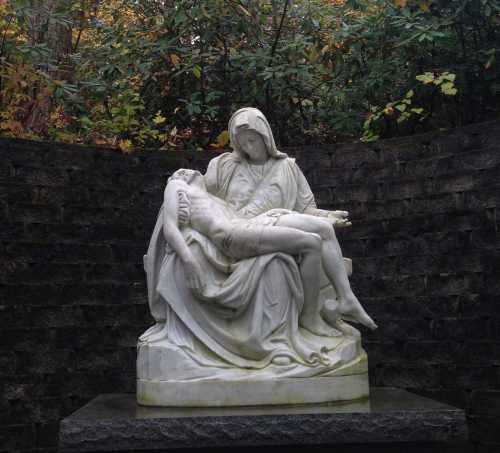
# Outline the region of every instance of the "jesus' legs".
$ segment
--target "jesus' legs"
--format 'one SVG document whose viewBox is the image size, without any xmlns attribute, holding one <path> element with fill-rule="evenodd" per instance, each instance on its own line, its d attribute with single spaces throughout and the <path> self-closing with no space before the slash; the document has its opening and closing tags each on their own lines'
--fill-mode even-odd
<svg viewBox="0 0 500 453">
<path fill-rule="evenodd" d="M 318 234 L 322 239 L 322 248 L 321 252 L 323 268 L 328 278 L 336 290 L 339 300 L 341 313 L 346 319 L 350 318 L 374 330 L 377 326 L 366 312 L 352 291 L 350 285 L 345 267 L 341 250 L 332 225 L 328 222 L 322 219 L 309 215 L 292 213 L 287 215 L 281 216 L 278 222 L 279 227 L 286 227 L 299 229 L 299 230 Z M 321 309 L 316 302 L 310 309 L 319 311 Z"/>
<path fill-rule="evenodd" d="M 337 334 L 337 331 L 327 324 L 322 318 L 317 308 L 319 292 L 319 283 L 321 264 L 321 237 L 317 234 L 310 232 L 305 232 L 295 228 L 290 228 L 278 226 L 265 227 L 263 234 L 259 234 L 259 241 L 257 247 L 258 254 L 263 254 L 279 252 L 287 253 L 293 255 L 301 255 L 302 258 L 299 265 L 304 294 L 304 306 L 300 318 L 300 324 L 308 330 L 316 334 L 326 336 L 333 336 Z"/>
</svg>

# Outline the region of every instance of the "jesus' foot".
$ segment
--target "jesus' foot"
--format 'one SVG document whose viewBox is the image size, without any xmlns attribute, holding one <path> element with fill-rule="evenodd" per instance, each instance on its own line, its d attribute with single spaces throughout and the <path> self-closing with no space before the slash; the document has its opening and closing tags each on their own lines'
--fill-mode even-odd
<svg viewBox="0 0 500 453">
<path fill-rule="evenodd" d="M 330 337 L 339 336 L 339 331 L 332 327 L 323 320 L 319 314 L 302 313 L 300 318 L 299 323 L 303 328 L 317 335 Z"/>
<path fill-rule="evenodd" d="M 356 297 L 353 294 L 350 298 L 344 299 L 340 301 L 340 314 L 341 318 L 345 320 L 359 323 L 373 330 L 374 330 L 378 327 L 368 314 L 366 312 Z"/>
</svg>

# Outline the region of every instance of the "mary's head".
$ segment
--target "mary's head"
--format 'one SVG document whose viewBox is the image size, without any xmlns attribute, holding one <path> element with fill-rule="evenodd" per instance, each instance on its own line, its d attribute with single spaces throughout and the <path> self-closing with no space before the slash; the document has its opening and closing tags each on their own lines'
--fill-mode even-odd
<svg viewBox="0 0 500 453">
<path fill-rule="evenodd" d="M 230 141 L 236 158 L 240 160 L 245 159 L 253 163 L 260 164 L 265 163 L 270 157 L 275 158 L 284 158 L 288 155 L 279 151 L 276 146 L 270 125 L 262 112 L 255 108 L 247 108 L 240 109 L 233 114 L 229 122 L 228 128 L 230 136 Z"/>
</svg>

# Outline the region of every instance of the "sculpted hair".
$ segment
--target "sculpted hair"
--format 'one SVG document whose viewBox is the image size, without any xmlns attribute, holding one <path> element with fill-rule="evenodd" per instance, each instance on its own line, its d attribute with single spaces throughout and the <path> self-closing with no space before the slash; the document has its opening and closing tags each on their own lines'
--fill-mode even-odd
<svg viewBox="0 0 500 453">
<path fill-rule="evenodd" d="M 190 175 L 190 179 L 185 182 L 188 184 L 190 184 L 194 178 L 196 174 L 196 171 L 191 169 L 186 169 L 182 168 L 177 170 L 168 178 L 167 182 L 169 182 L 177 179 L 181 179 L 183 175 L 187 174 Z"/>
</svg>

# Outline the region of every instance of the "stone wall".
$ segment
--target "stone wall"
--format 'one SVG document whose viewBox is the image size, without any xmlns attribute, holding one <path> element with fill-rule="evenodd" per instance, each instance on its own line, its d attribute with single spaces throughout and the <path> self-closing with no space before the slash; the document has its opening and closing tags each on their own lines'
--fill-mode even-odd
<svg viewBox="0 0 500 453">
<path fill-rule="evenodd" d="M 286 150 L 297 157 L 322 208 L 349 209 L 354 226 L 338 234 L 346 256 L 354 258 L 353 288 L 380 327 L 375 333 L 364 332 L 365 345 L 370 357 L 371 385 L 399 387 L 467 408 L 472 439 L 485 451 L 500 448 L 500 255 L 498 207 L 500 199 L 500 122 L 477 124 L 458 130 L 364 144 L 320 146 Z M 151 322 L 147 310 L 142 260 L 161 200 L 166 178 L 178 167 L 205 169 L 214 152 L 176 152 L 142 151 L 128 156 L 112 150 L 14 140 L 0 139 L 0 358 L 0 451 L 56 451 L 58 421 L 100 393 L 135 392 L 135 339 Z"/>
</svg>

